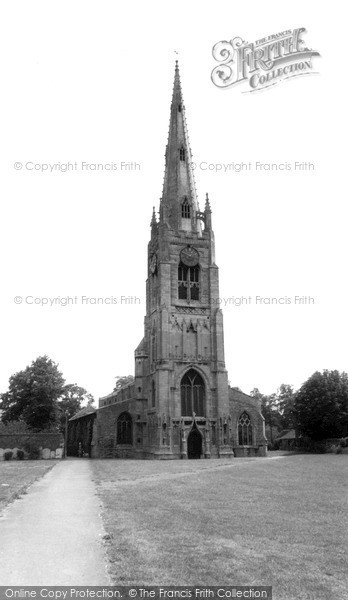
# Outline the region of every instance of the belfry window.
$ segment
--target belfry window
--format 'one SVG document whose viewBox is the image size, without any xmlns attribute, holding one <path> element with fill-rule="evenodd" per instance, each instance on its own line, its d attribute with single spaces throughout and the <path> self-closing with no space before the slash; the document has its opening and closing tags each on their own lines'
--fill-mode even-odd
<svg viewBox="0 0 348 600">
<path fill-rule="evenodd" d="M 178 298 L 182 300 L 199 300 L 199 264 L 193 267 L 189 267 L 180 262 L 178 269 Z"/>
<path fill-rule="evenodd" d="M 151 391 L 151 406 L 154 407 L 155 407 L 156 403 L 156 385 L 154 380 L 152 380 Z"/>
<path fill-rule="evenodd" d="M 238 437 L 239 445 L 252 445 L 252 428 L 251 421 L 249 415 L 244 411 L 239 418 L 238 423 Z"/>
<path fill-rule="evenodd" d="M 187 196 L 185 196 L 181 206 L 182 218 L 184 218 L 189 219 L 191 216 L 191 208 L 187 198 Z"/>
<path fill-rule="evenodd" d="M 186 152 L 184 147 L 181 147 L 179 151 L 179 153 L 180 161 L 185 162 L 186 158 Z"/>
<path fill-rule="evenodd" d="M 132 435 L 132 417 L 128 412 L 124 412 L 118 417 L 117 422 L 117 444 L 133 444 Z"/>
<path fill-rule="evenodd" d="M 198 372 L 191 368 L 184 376 L 181 381 L 181 408 L 182 416 L 190 416 L 194 413 L 198 416 L 204 416 L 205 388 L 204 381 Z"/>
<path fill-rule="evenodd" d="M 178 112 L 181 112 L 182 109 L 181 104 L 178 104 Z"/>
</svg>

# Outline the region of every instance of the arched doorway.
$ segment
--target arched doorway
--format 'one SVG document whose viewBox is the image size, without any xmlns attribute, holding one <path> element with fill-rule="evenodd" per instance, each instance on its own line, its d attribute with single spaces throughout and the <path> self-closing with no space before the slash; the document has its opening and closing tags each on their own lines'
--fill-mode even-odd
<svg viewBox="0 0 348 600">
<path fill-rule="evenodd" d="M 187 440 L 187 455 L 189 459 L 200 459 L 202 452 L 202 436 L 196 428 L 193 428 L 190 433 Z"/>
</svg>

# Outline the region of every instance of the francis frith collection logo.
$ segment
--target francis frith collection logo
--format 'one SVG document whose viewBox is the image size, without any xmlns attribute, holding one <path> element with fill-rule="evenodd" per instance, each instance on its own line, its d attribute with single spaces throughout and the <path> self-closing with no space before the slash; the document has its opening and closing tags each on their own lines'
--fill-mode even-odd
<svg viewBox="0 0 348 600">
<path fill-rule="evenodd" d="M 224 88 L 232 87 L 238 84 L 248 84 L 250 89 L 244 90 L 248 92 L 260 91 L 287 79 L 314 73 L 313 69 L 312 58 L 321 54 L 307 47 L 301 35 L 307 30 L 303 28 L 291 29 L 259 39 L 252 43 L 247 42 L 240 37 L 235 37 L 230 41 L 220 41 L 213 46 L 212 53 L 215 60 L 220 63 L 213 69 L 211 76 L 213 82 L 217 87 Z"/>
</svg>

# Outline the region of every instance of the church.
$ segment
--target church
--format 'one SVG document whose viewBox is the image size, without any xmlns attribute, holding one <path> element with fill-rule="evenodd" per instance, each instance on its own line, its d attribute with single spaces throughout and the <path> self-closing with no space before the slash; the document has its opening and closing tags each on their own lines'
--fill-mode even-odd
<svg viewBox="0 0 348 600">
<path fill-rule="evenodd" d="M 158 216 L 154 207 L 151 222 L 151 235 L 147 252 L 146 312 L 144 323 L 144 335 L 135 351 L 135 372 L 133 381 L 100 399 L 98 409 L 86 408 L 70 419 L 68 431 L 68 455 L 81 454 L 101 458 L 176 459 L 223 458 L 266 455 L 267 445 L 260 402 L 235 388 L 229 387 L 227 371 L 225 366 L 223 316 L 219 304 L 219 272 L 215 260 L 215 245 L 210 201 L 207 194 L 203 211 L 199 208 L 191 164 L 191 157 L 178 64 L 176 62 L 168 141 L 165 156 L 165 175 Z"/>
</svg>

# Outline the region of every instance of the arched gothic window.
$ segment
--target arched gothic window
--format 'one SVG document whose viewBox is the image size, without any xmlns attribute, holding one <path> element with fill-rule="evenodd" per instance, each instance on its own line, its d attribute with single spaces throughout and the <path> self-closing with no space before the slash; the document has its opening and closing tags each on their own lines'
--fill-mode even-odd
<svg viewBox="0 0 348 600">
<path fill-rule="evenodd" d="M 238 422 L 238 435 L 239 445 L 252 445 L 252 427 L 250 418 L 248 414 L 244 411 L 240 416 Z"/>
<path fill-rule="evenodd" d="M 205 387 L 203 379 L 198 372 L 191 368 L 183 377 L 181 381 L 181 408 L 182 416 L 190 416 L 194 413 L 198 416 L 204 416 L 205 392 Z"/>
<path fill-rule="evenodd" d="M 156 354 L 156 333 L 154 328 L 151 337 L 151 360 L 154 361 L 155 361 L 157 357 Z"/>
<path fill-rule="evenodd" d="M 178 269 L 178 298 L 184 300 L 199 300 L 199 264 L 193 267 L 189 267 L 180 262 Z"/>
<path fill-rule="evenodd" d="M 132 417 L 128 412 L 124 412 L 118 417 L 117 422 L 117 444 L 133 444 L 132 433 Z"/>
<path fill-rule="evenodd" d="M 184 147 L 181 147 L 179 151 L 179 155 L 180 161 L 185 162 L 186 158 L 186 152 Z"/>
<path fill-rule="evenodd" d="M 181 206 L 182 212 L 182 218 L 187 218 L 188 220 L 191 216 L 191 208 L 187 198 L 187 196 L 185 196 Z"/>
</svg>

